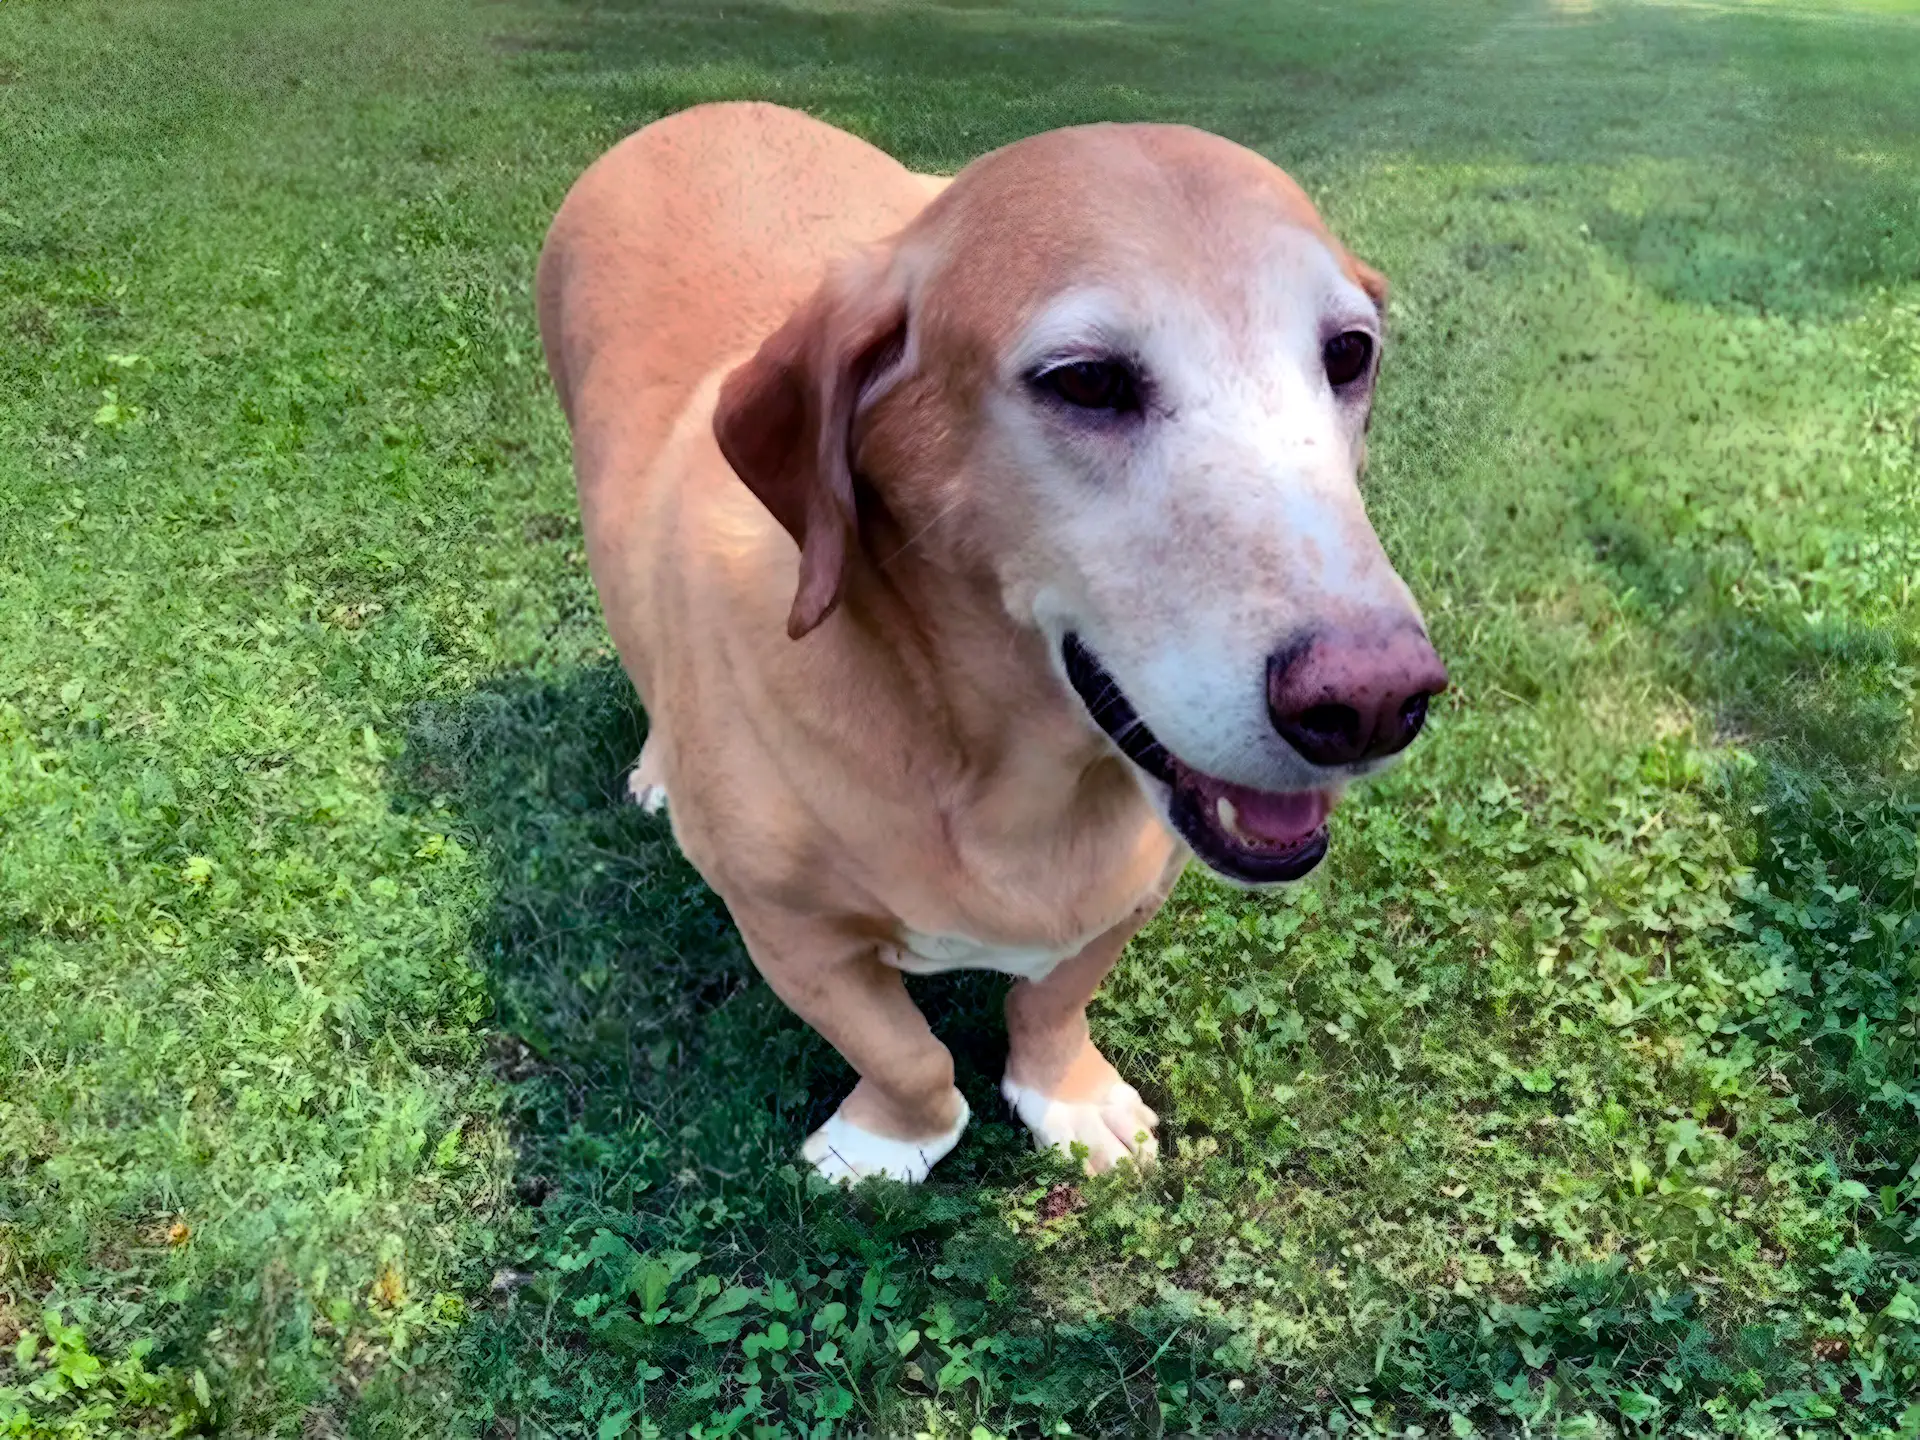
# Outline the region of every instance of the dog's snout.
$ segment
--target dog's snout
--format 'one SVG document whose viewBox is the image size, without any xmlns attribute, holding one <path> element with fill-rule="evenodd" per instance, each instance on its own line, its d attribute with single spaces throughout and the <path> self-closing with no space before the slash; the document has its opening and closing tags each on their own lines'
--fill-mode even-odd
<svg viewBox="0 0 1920 1440">
<path fill-rule="evenodd" d="M 1269 658 L 1267 686 L 1268 711 L 1274 728 L 1305 760 L 1320 766 L 1348 765 L 1392 755 L 1410 744 L 1424 724 L 1429 700 L 1447 688 L 1447 672 L 1426 636 L 1415 628 L 1404 628 L 1378 640 L 1320 636 Z"/>
</svg>

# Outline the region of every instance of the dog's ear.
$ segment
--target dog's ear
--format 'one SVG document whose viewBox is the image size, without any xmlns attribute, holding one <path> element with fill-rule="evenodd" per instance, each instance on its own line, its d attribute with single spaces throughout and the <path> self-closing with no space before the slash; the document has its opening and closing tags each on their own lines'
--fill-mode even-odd
<svg viewBox="0 0 1920 1440">
<path fill-rule="evenodd" d="M 1390 286 L 1385 276 L 1375 268 L 1349 255 L 1346 260 L 1350 276 L 1371 299 L 1384 316 Z"/>
<path fill-rule="evenodd" d="M 1385 276 L 1375 268 L 1349 254 L 1346 258 L 1346 268 L 1351 278 L 1373 301 L 1383 320 L 1386 314 L 1389 285 Z M 1373 416 L 1373 408 L 1370 402 L 1364 418 L 1357 459 L 1357 471 L 1362 478 L 1366 473 L 1368 458 L 1367 436 Z"/>
<path fill-rule="evenodd" d="M 833 268 L 816 292 L 722 384 L 712 426 L 726 461 L 800 546 L 799 584 L 788 622 L 788 635 L 797 640 L 819 625 L 837 604 L 859 534 L 850 450 L 856 406 L 869 379 L 903 345 L 906 322 L 905 296 L 884 255 L 874 253 Z"/>
</svg>

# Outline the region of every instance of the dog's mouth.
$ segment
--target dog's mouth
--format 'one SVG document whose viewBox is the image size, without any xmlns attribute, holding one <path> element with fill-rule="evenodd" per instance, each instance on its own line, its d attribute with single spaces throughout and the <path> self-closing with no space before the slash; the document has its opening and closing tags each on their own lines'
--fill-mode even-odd
<svg viewBox="0 0 1920 1440">
<path fill-rule="evenodd" d="M 1202 862 L 1222 876 L 1247 884 L 1268 884 L 1297 880 L 1311 871 L 1327 853 L 1326 821 L 1335 801 L 1333 793 L 1322 789 L 1288 793 L 1263 792 L 1212 777 L 1187 766 L 1165 747 L 1140 718 L 1117 683 L 1076 635 L 1068 634 L 1062 648 L 1068 678 L 1093 719 L 1135 766 L 1170 789 L 1169 821 Z"/>
</svg>

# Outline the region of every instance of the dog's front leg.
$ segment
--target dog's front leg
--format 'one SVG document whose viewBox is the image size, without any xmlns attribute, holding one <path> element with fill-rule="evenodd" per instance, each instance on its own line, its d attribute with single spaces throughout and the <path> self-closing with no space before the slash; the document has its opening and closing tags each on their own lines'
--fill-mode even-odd
<svg viewBox="0 0 1920 1440">
<path fill-rule="evenodd" d="M 806 1140 L 801 1153 L 827 1179 L 848 1182 L 880 1173 L 912 1184 L 925 1179 L 932 1166 L 955 1146 L 969 1119 L 969 1108 L 954 1083 L 953 1057 L 936 1038 L 907 993 L 899 971 L 883 963 L 874 948 L 811 925 L 740 924 L 753 962 L 785 1004 L 833 1045 L 861 1077 L 832 1117 Z"/>
<path fill-rule="evenodd" d="M 1039 981 L 1020 980 L 1009 989 L 1005 1004 L 1010 1049 L 1001 1092 L 1040 1145 L 1069 1151 L 1076 1142 L 1086 1147 L 1085 1166 L 1095 1174 L 1128 1157 L 1144 1167 L 1157 1156 L 1156 1116 L 1093 1043 L 1086 1014 L 1088 1004 L 1134 934 L 1155 913 L 1179 871 L 1174 866 L 1162 890 L 1120 924 L 1108 930 Z"/>
</svg>

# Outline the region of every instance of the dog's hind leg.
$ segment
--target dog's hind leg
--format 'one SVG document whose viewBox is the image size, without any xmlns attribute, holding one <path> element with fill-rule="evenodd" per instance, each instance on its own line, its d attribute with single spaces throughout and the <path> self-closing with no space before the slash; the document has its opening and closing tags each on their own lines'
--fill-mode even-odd
<svg viewBox="0 0 1920 1440">
<path fill-rule="evenodd" d="M 627 780 L 628 797 L 648 814 L 658 814 L 666 807 L 668 800 L 664 771 L 663 746 L 657 731 L 651 731 L 644 743 L 639 757 Z"/>
</svg>

